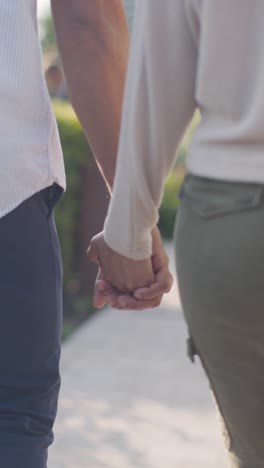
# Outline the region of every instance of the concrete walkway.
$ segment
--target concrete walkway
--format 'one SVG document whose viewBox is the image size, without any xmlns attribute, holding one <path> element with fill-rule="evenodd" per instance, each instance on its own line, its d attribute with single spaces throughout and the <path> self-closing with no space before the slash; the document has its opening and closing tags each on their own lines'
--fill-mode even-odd
<svg viewBox="0 0 264 468">
<path fill-rule="evenodd" d="M 208 385 L 199 364 L 192 365 L 186 357 L 185 347 L 186 329 L 180 309 L 179 295 L 175 284 L 173 292 L 165 298 L 161 308 L 142 312 L 117 311 L 106 309 L 90 320 L 64 344 L 61 367 L 63 380 L 58 417 L 55 428 L 56 442 L 50 451 L 49 468 L 224 468 L 228 466 L 213 405 L 211 401 Z M 167 249 L 172 259 L 172 246 L 168 244 Z"/>
</svg>

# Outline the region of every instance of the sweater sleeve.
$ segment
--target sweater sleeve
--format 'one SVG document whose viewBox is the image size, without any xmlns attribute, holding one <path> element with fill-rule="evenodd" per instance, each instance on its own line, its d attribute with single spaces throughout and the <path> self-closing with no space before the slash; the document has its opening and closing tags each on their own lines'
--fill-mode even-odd
<svg viewBox="0 0 264 468">
<path fill-rule="evenodd" d="M 116 173 L 112 196 L 104 228 L 105 242 L 115 251 L 129 258 L 137 260 L 147 258 L 151 255 L 151 231 L 158 221 L 158 209 L 161 202 L 165 182 L 175 158 L 177 147 L 195 110 L 195 84 L 197 49 L 188 25 L 185 0 L 137 0 L 136 13 L 125 92 Z"/>
</svg>

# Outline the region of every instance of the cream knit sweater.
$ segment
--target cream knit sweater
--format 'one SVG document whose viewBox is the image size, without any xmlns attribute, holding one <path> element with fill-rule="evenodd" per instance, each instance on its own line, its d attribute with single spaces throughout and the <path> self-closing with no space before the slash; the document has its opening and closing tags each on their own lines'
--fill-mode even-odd
<svg viewBox="0 0 264 468">
<path fill-rule="evenodd" d="M 125 96 L 116 176 L 112 198 L 104 229 L 106 242 L 112 249 L 129 258 L 140 259 L 148 257 L 151 252 L 151 230 L 158 220 L 158 210 L 166 178 L 175 159 L 176 150 L 196 108 L 201 110 L 201 121 L 195 132 L 187 160 L 187 167 L 190 173 L 207 177 L 226 180 L 264 183 L 264 0 L 137 0 L 136 13 Z"/>
</svg>

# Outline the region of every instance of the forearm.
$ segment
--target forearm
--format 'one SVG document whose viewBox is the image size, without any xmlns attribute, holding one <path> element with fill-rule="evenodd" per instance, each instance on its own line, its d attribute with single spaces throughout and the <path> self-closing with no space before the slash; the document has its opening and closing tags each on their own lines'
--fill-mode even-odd
<svg viewBox="0 0 264 468">
<path fill-rule="evenodd" d="M 196 50 L 186 23 L 184 0 L 168 0 L 154 3 L 150 0 L 145 0 L 138 4 L 128 71 L 128 77 L 125 96 L 117 167 L 113 194 L 105 224 L 105 239 L 110 247 L 125 256 L 136 259 L 147 258 L 151 251 L 151 230 L 158 220 L 158 209 L 161 201 L 165 181 L 175 159 L 176 150 L 195 109 Z"/>
<path fill-rule="evenodd" d="M 129 39 L 127 23 L 122 0 L 92 0 L 84 2 L 83 0 L 52 0 L 52 7 L 58 43 L 71 99 L 74 108 L 86 134 L 99 166 L 111 190 L 114 178 L 119 136 L 123 97 L 128 57 Z"/>
</svg>

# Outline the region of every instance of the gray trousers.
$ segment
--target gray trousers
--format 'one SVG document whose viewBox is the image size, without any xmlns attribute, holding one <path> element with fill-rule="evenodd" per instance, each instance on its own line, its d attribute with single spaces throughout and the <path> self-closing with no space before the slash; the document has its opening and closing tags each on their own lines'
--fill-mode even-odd
<svg viewBox="0 0 264 468">
<path fill-rule="evenodd" d="M 190 335 L 188 342 L 188 348 L 191 359 L 198 355 L 207 374 L 219 411 L 225 442 L 230 455 L 230 467 L 235 468 L 264 468 L 264 185 L 216 181 L 187 175 L 180 192 L 181 201 L 175 229 L 176 253 L 176 263 L 182 304 Z"/>
<path fill-rule="evenodd" d="M 53 440 L 52 427 L 55 419 L 60 381 L 59 367 L 62 314 L 62 266 L 59 245 L 52 210 L 61 194 L 61 189 L 55 185 L 36 194 L 21 204 L 10 213 L 0 219 L 0 466 L 4 468 L 45 468 L 47 461 L 47 449 Z"/>
</svg>

